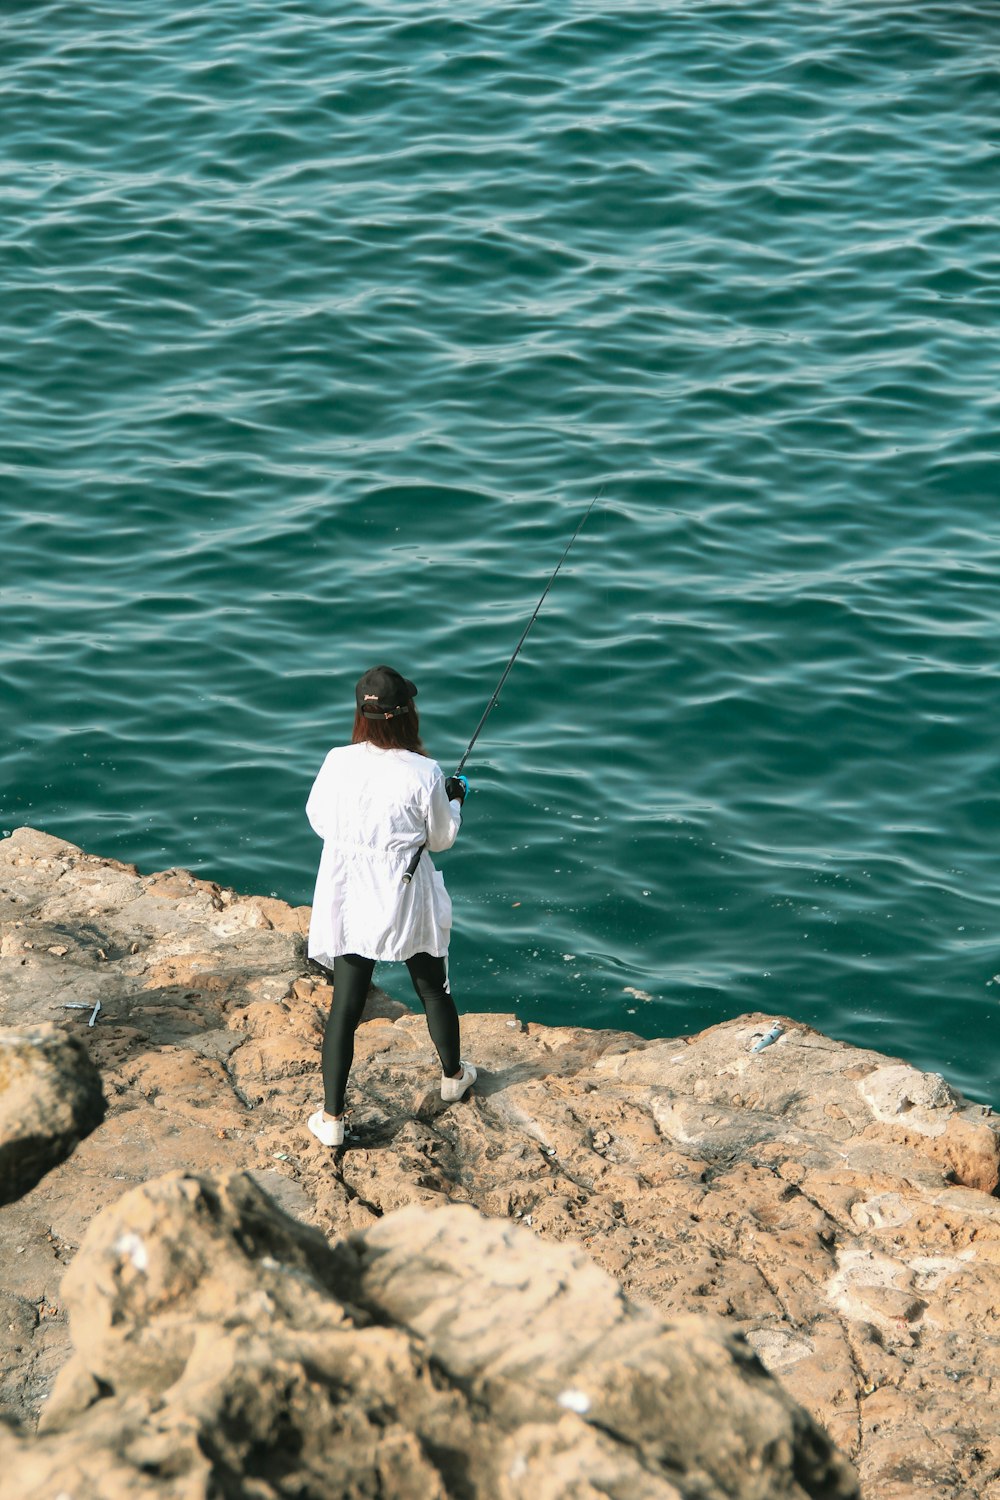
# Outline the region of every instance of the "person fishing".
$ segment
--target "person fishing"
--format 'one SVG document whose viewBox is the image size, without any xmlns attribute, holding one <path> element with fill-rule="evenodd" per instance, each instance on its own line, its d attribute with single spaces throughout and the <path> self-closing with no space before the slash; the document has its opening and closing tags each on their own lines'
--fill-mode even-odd
<svg viewBox="0 0 1000 1500">
<path fill-rule="evenodd" d="M 355 1031 L 361 1019 L 376 961 L 404 961 L 427 1020 L 429 1033 L 441 1063 L 440 1097 L 448 1103 L 462 1099 L 477 1080 L 477 1068 L 460 1057 L 460 1022 L 448 981 L 447 959 L 452 912 L 442 876 L 420 852 L 445 850 L 453 846 L 460 830 L 467 783 L 464 777 L 447 777 L 421 744 L 415 684 L 389 666 L 379 665 L 364 673 L 356 685 L 356 710 L 351 744 L 330 749 L 314 782 L 306 807 L 308 821 L 323 843 L 314 896 L 308 946 L 309 957 L 333 975 L 333 995 L 322 1046 L 324 1106 L 308 1117 L 308 1129 L 327 1148 L 344 1144 L 345 1090 L 353 1060 Z"/>
<path fill-rule="evenodd" d="M 404 960 L 426 1014 L 429 1031 L 442 1065 L 441 1096 L 444 1101 L 460 1101 L 476 1081 L 477 1068 L 460 1058 L 460 1027 L 449 987 L 446 962 L 452 909 L 440 873 L 421 855 L 450 848 L 458 835 L 468 782 L 461 774 L 549 592 L 581 530 L 605 490 L 602 483 L 578 521 L 523 630 L 453 776 L 446 778 L 420 742 L 414 684 L 386 665 L 369 669 L 356 684 L 356 712 L 352 744 L 330 750 L 307 801 L 307 816 L 324 845 L 317 878 L 309 937 L 309 957 L 333 973 L 334 993 L 323 1042 L 324 1108 L 310 1116 L 307 1127 L 325 1146 L 340 1146 L 344 1139 L 344 1095 L 353 1057 L 354 1035 L 361 1017 L 375 964 L 379 959 Z"/>
</svg>

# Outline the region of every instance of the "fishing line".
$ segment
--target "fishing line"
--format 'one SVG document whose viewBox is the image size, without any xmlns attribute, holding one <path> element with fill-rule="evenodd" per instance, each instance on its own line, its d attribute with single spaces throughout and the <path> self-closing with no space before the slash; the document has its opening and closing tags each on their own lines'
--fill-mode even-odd
<svg viewBox="0 0 1000 1500">
<path fill-rule="evenodd" d="M 488 718 L 498 701 L 501 690 L 536 619 L 547 595 L 580 532 L 606 487 L 602 484 L 598 489 L 585 512 L 579 521 L 545 587 L 498 682 L 491 698 L 471 738 L 451 780 L 459 777 Z M 409 883 L 418 866 L 425 844 L 422 844 L 414 853 L 402 878 L 404 885 Z"/>
</svg>

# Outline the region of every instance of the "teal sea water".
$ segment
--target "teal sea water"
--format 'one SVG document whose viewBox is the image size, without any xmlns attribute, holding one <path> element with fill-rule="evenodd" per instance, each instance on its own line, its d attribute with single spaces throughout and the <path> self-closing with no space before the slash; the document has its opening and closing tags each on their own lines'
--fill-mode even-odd
<svg viewBox="0 0 1000 1500">
<path fill-rule="evenodd" d="M 237 887 L 308 901 L 318 853 L 302 807 L 325 749 L 349 736 L 354 678 L 383 659 L 416 678 L 427 744 L 452 769 L 573 527 L 600 483 L 606 490 L 561 572 L 468 767 L 474 789 L 460 846 L 440 860 L 456 904 L 452 982 L 463 1006 L 671 1036 L 759 1007 L 910 1059 L 993 1103 L 1000 1056 L 998 318 L 1000 303 L 1000 42 L 993 0 L 686 0 L 682 3 L 336 3 L 324 1 L 9 0 L 0 19 L 0 591 L 0 822 L 36 825 L 148 869 L 180 865 Z"/>
</svg>

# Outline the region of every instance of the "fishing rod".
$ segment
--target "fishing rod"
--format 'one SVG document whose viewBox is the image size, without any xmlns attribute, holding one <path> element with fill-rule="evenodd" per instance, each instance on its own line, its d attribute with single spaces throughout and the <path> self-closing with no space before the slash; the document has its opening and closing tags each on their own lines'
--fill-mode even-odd
<svg viewBox="0 0 1000 1500">
<path fill-rule="evenodd" d="M 453 775 L 446 782 L 446 790 L 449 783 L 458 780 L 487 719 L 498 701 L 500 693 L 507 678 L 549 591 L 576 539 L 605 488 L 603 483 L 598 489 L 584 514 L 579 521 L 545 587 L 498 682 L 491 698 Z M 416 870 L 426 844 L 422 844 L 412 856 L 408 866 L 402 877 L 403 884 L 408 884 Z"/>
</svg>

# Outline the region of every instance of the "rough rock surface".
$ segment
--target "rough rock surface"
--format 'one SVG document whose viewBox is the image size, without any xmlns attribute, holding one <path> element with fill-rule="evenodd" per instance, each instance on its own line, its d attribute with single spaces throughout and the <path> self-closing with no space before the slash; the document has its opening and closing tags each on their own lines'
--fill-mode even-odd
<svg viewBox="0 0 1000 1500">
<path fill-rule="evenodd" d="M 29 1424 L 42 1409 L 69 1351 L 58 1280 L 94 1214 L 130 1187 L 174 1168 L 196 1173 L 248 1169 L 288 1210 L 332 1238 L 375 1227 L 391 1209 L 466 1203 L 495 1218 L 515 1220 L 543 1241 L 581 1245 L 635 1300 L 669 1321 L 698 1311 L 724 1319 L 857 1464 L 868 1500 L 1000 1500 L 1000 1437 L 987 1412 L 1000 1375 L 1000 1219 L 997 1120 L 957 1097 L 943 1080 L 881 1055 L 840 1044 L 786 1017 L 783 1038 L 757 1054 L 749 1049 L 773 1018 L 747 1015 L 691 1037 L 650 1042 L 627 1034 L 523 1025 L 512 1015 L 465 1016 L 462 1051 L 482 1068 L 475 1094 L 457 1106 L 442 1106 L 424 1020 L 378 992 L 358 1036 L 346 1149 L 328 1153 L 305 1130 L 305 1117 L 319 1102 L 319 1041 L 331 991 L 302 957 L 307 911 L 236 895 L 178 871 L 147 877 L 27 829 L 0 843 L 0 1022 L 27 1025 L 58 1015 L 69 1033 L 85 1033 L 110 1101 L 107 1121 L 22 1201 L 0 1212 L 0 1405 Z M 102 998 L 97 1025 L 60 1003 Z"/>
<path fill-rule="evenodd" d="M 37 1438 L 0 1437 L 5 1500 L 36 1500 L 47 1495 L 154 1497 L 326 1500 L 380 1496 L 387 1500 L 536 1500 L 536 1496 L 668 1500 L 851 1500 L 859 1493 L 850 1465 L 741 1342 L 719 1325 L 689 1318 L 669 1325 L 623 1298 L 617 1285 L 577 1248 L 539 1245 L 527 1230 L 481 1218 L 472 1208 L 405 1209 L 332 1250 L 321 1235 L 284 1216 L 245 1174 L 203 1179 L 177 1172 L 133 1190 L 95 1219 L 64 1282 L 76 1352 L 60 1376 Z"/>
<path fill-rule="evenodd" d="M 45 1174 L 65 1158 L 104 1119 L 105 1105 L 100 1076 L 79 1039 L 63 1034 L 49 1022 L 19 1030 L 0 1030 L 0 1204 L 12 1202 L 27 1193 Z"/>
</svg>

